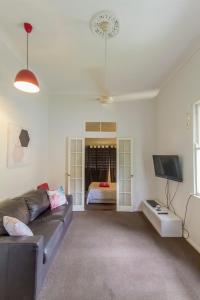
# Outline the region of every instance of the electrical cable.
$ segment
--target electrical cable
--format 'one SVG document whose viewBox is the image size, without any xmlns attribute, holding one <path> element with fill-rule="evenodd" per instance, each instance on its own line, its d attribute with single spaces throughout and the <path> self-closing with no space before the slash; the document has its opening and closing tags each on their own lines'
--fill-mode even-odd
<svg viewBox="0 0 200 300">
<path fill-rule="evenodd" d="M 29 69 L 29 34 L 27 31 L 27 69 Z"/>
<path fill-rule="evenodd" d="M 190 194 L 188 198 L 187 199 L 185 209 L 184 217 L 183 219 L 177 214 L 173 205 L 173 201 L 176 196 L 176 195 L 178 191 L 179 186 L 179 182 L 178 182 L 174 193 L 171 199 L 169 188 L 170 188 L 168 179 L 165 186 L 165 194 L 167 205 L 163 204 L 165 203 L 160 202 L 163 206 L 168 208 L 168 209 L 172 208 L 175 215 L 182 219 L 182 234 L 185 239 L 188 239 L 190 235 L 189 230 L 185 227 L 186 223 L 187 216 L 188 210 L 188 208 L 191 198 L 196 195 L 193 194 Z"/>
<path fill-rule="evenodd" d="M 179 182 L 178 182 L 174 193 L 172 197 L 169 202 L 169 209 L 171 207 L 172 208 L 175 215 L 177 215 L 175 209 L 173 205 L 173 201 L 177 193 L 179 186 Z"/>
<path fill-rule="evenodd" d="M 162 206 L 163 207 L 167 208 L 167 204 L 159 200 L 159 202 Z M 165 192 L 166 201 L 167 199 L 167 192 L 166 191 L 167 187 L 167 183 L 166 181 L 165 189 L 164 194 Z"/>
<path fill-rule="evenodd" d="M 167 196 L 167 206 L 169 210 L 170 195 L 170 190 L 169 179 L 168 182 L 167 194 L 168 198 Z"/>
<path fill-rule="evenodd" d="M 165 194 L 166 200 L 166 204 L 162 203 L 163 205 L 164 206 L 169 209 L 170 201 L 170 195 L 169 184 L 169 180 L 167 179 L 165 187 Z"/>
<path fill-rule="evenodd" d="M 190 194 L 190 195 L 187 199 L 185 210 L 184 218 L 182 223 L 182 227 L 183 237 L 186 239 L 188 239 L 190 235 L 189 230 L 185 227 L 187 215 L 188 209 L 189 204 L 191 199 L 194 195 L 195 194 Z M 187 235 L 188 236 L 185 236 L 185 232 Z"/>
<path fill-rule="evenodd" d="M 165 189 L 165 193 L 164 191 L 166 199 L 166 204 L 165 204 L 161 202 L 164 207 L 168 208 L 168 179 L 166 182 Z"/>
</svg>

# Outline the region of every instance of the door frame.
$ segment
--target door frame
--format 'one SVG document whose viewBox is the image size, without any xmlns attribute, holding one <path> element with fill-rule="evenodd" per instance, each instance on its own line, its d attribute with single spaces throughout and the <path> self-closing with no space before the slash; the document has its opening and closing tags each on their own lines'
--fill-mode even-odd
<svg viewBox="0 0 200 300">
<path fill-rule="evenodd" d="M 71 174 L 71 141 L 74 140 L 81 140 L 82 142 L 82 204 L 80 205 L 74 205 L 73 203 L 73 211 L 84 211 L 85 209 L 85 204 L 84 206 L 85 198 L 85 138 L 83 137 L 68 137 L 67 140 L 67 168 L 66 177 L 67 175 L 66 184 L 66 189 L 68 194 L 72 193 L 71 192 L 71 185 L 70 180 Z"/>
<path fill-rule="evenodd" d="M 66 138 L 67 145 L 66 150 L 67 150 L 66 163 L 65 182 L 66 190 L 70 195 L 70 180 L 71 152 L 71 140 L 75 139 L 76 140 L 82 140 L 82 148 L 83 146 L 82 153 L 82 192 L 83 190 L 82 197 L 82 205 L 73 205 L 73 211 L 85 211 L 85 139 L 90 138 L 111 138 L 111 139 L 115 138 L 117 147 L 116 148 L 116 152 L 117 157 L 116 164 L 117 182 L 116 199 L 116 211 L 127 212 L 133 212 L 134 210 L 133 189 L 133 138 L 127 137 L 117 137 L 116 135 L 108 134 L 97 134 L 93 133 L 91 134 L 85 134 L 84 136 L 80 137 L 72 137 L 70 136 Z M 120 206 L 119 203 L 119 141 L 121 140 L 130 140 L 131 144 L 131 199 L 131 206 Z"/>
</svg>

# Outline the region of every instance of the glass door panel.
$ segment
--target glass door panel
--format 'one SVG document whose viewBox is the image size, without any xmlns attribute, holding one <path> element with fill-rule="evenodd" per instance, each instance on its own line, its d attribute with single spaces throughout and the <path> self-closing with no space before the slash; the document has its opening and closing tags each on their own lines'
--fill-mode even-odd
<svg viewBox="0 0 200 300">
<path fill-rule="evenodd" d="M 117 161 L 118 171 L 118 176 L 117 202 L 118 210 L 131 211 L 132 209 L 132 180 L 133 176 L 132 171 L 132 140 L 127 138 L 127 139 L 122 138 L 124 139 L 118 139 L 117 153 L 118 163 Z"/>
<path fill-rule="evenodd" d="M 84 209 L 84 167 L 83 163 L 84 161 L 84 140 L 80 138 L 71 138 L 70 140 L 69 138 L 68 151 L 69 151 L 68 155 L 69 159 L 68 164 L 68 193 L 73 195 L 73 209 L 76 210 L 80 210 Z"/>
</svg>

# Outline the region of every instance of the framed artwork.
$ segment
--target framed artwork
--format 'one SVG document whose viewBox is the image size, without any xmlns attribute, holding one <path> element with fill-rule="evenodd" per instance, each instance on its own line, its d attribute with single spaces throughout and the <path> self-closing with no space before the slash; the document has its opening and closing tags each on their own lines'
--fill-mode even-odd
<svg viewBox="0 0 200 300">
<path fill-rule="evenodd" d="M 8 126 L 8 142 L 7 159 L 7 163 L 9 168 L 19 167 L 25 165 L 29 164 L 30 162 L 31 141 L 30 134 L 29 130 L 26 128 L 24 128 L 15 124 L 9 123 Z"/>
</svg>

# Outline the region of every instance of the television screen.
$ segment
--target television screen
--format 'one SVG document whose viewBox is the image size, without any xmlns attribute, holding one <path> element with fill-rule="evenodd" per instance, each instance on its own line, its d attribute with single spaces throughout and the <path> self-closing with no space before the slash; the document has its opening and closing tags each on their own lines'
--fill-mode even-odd
<svg viewBox="0 0 200 300">
<path fill-rule="evenodd" d="M 182 182 L 183 181 L 182 176 L 181 168 L 179 160 L 179 157 L 176 155 L 153 155 L 153 159 L 155 172 L 155 176 L 165 178 L 171 180 Z"/>
</svg>

